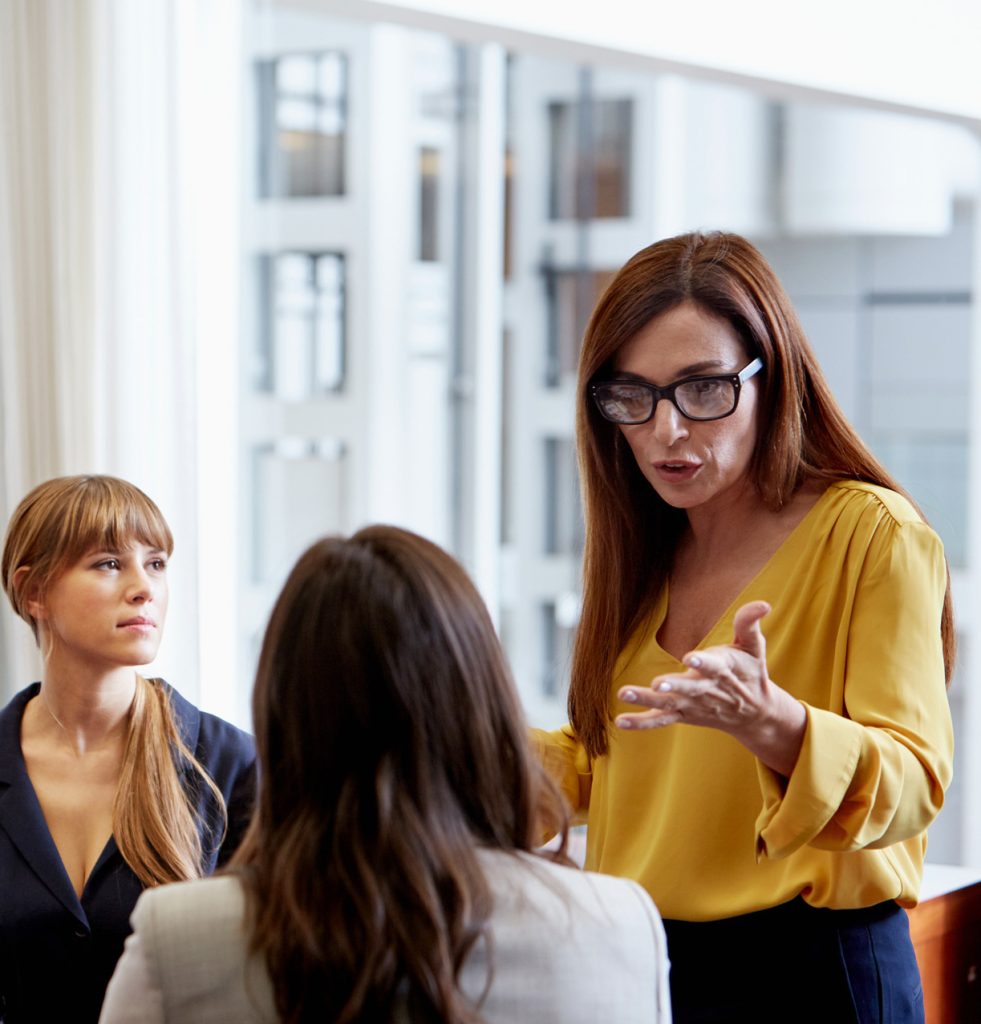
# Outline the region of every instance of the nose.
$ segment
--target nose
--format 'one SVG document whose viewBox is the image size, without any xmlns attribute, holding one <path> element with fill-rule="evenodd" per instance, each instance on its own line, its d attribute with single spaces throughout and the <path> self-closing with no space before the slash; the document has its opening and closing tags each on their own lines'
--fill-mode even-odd
<svg viewBox="0 0 981 1024">
<path fill-rule="evenodd" d="M 654 436 L 658 443 L 668 447 L 687 437 L 689 433 L 688 422 L 669 398 L 662 398 L 657 403 L 651 420 Z"/>
<path fill-rule="evenodd" d="M 127 589 L 127 600 L 135 604 L 142 604 L 153 600 L 153 584 L 150 576 L 142 565 L 133 566 Z"/>
</svg>

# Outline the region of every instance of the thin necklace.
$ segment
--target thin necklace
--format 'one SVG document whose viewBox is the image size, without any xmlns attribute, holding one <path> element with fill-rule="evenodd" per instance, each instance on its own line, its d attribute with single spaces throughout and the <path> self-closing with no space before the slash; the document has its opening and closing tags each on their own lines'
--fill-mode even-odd
<svg viewBox="0 0 981 1024">
<path fill-rule="evenodd" d="M 42 703 L 46 711 L 51 718 L 61 730 L 64 735 L 66 743 L 76 758 L 83 758 L 84 752 L 79 750 L 72 741 L 70 733 L 52 709 L 44 695 L 44 689 L 42 685 L 39 695 Z"/>
<path fill-rule="evenodd" d="M 65 737 L 65 741 L 75 757 L 79 759 L 83 758 L 88 751 L 79 749 L 72 741 L 71 735 L 60 719 L 54 712 L 44 695 L 43 685 L 39 693 L 42 703 L 47 713 L 60 729 Z"/>
</svg>

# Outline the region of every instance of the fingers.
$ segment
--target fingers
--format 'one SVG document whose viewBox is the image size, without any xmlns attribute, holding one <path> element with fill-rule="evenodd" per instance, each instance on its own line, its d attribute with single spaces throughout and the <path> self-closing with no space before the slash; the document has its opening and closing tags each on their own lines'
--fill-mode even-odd
<svg viewBox="0 0 981 1024">
<path fill-rule="evenodd" d="M 628 704 L 634 704 L 646 707 L 651 710 L 630 713 L 622 713 L 616 717 L 615 724 L 618 728 L 638 730 L 656 728 L 674 724 L 683 720 L 683 715 L 675 706 L 675 699 L 672 686 L 669 682 L 666 689 L 663 683 L 659 688 L 636 686 L 624 687 L 618 694 L 620 700 Z M 674 677 L 674 683 L 679 681 Z"/>
<path fill-rule="evenodd" d="M 770 605 L 764 601 L 754 601 L 741 606 L 737 611 L 734 618 L 734 643 L 743 650 L 761 660 L 765 657 L 765 639 L 760 626 L 760 620 L 770 612 Z"/>
<path fill-rule="evenodd" d="M 614 723 L 618 728 L 637 731 L 653 729 L 675 724 L 683 720 L 683 716 L 678 712 L 672 711 L 652 710 L 647 712 L 631 714 L 624 714 L 617 716 Z"/>
<path fill-rule="evenodd" d="M 759 622 L 772 610 L 766 601 L 752 601 L 737 609 L 733 622 L 733 643 L 688 652 L 682 660 L 685 670 L 655 677 L 648 686 L 628 685 L 619 690 L 618 699 L 639 709 L 617 715 L 615 725 L 624 729 L 651 729 L 682 722 L 690 724 L 707 724 L 722 729 L 724 721 L 738 722 L 754 705 L 754 694 L 767 679 L 765 638 Z"/>
<path fill-rule="evenodd" d="M 655 709 L 669 710 L 673 707 L 674 699 L 672 692 L 679 679 L 675 677 L 659 677 L 653 681 L 652 686 L 627 686 L 620 690 L 618 694 L 619 699 L 625 703 L 637 705 Z"/>
</svg>

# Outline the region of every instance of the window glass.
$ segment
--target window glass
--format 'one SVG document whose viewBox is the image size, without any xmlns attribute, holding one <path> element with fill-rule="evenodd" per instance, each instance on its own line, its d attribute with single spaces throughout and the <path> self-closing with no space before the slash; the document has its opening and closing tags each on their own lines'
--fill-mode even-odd
<svg viewBox="0 0 981 1024">
<path fill-rule="evenodd" d="M 252 457 L 252 580 L 256 583 L 279 583 L 302 551 L 317 538 L 326 534 L 342 532 L 345 528 L 346 486 L 346 447 L 335 438 L 286 437 L 255 445 Z"/>
<path fill-rule="evenodd" d="M 547 386 L 553 387 L 575 379 L 581 342 L 586 325 L 597 300 L 614 275 L 614 271 L 593 269 L 568 270 L 546 265 L 543 270 L 547 300 L 547 329 L 545 379 Z"/>
<path fill-rule="evenodd" d="M 543 602 L 540 609 L 542 666 L 541 671 L 541 695 L 546 699 L 561 700 L 567 691 L 572 652 L 579 607 L 578 598 L 573 592 L 560 594 L 557 599 Z"/>
<path fill-rule="evenodd" d="M 439 247 L 439 220 L 438 216 L 439 188 L 441 168 L 441 155 L 439 150 L 433 147 L 424 146 L 419 149 L 419 241 L 418 260 L 426 262 L 434 262 L 440 260 Z"/>
<path fill-rule="evenodd" d="M 549 105 L 548 117 L 550 144 L 549 205 L 551 219 L 627 218 L 631 211 L 630 191 L 631 187 L 632 101 L 628 99 L 587 99 L 569 102 L 554 102 Z"/>
<path fill-rule="evenodd" d="M 255 381 L 256 390 L 268 392 L 285 401 L 299 401 L 342 390 L 345 382 L 345 263 L 343 255 L 337 253 L 284 252 L 260 256 L 258 274 L 260 303 L 258 353 Z"/>
<path fill-rule="evenodd" d="M 330 52 L 318 54 L 291 54 L 258 63 L 260 123 L 260 172 L 259 193 L 262 198 L 336 196 L 345 194 L 345 160 L 347 117 L 347 61 L 343 53 Z"/>
<path fill-rule="evenodd" d="M 551 555 L 558 554 L 579 556 L 583 548 L 583 527 L 574 442 L 570 437 L 557 438 L 546 438 L 544 443 L 545 465 L 545 553 Z"/>
</svg>

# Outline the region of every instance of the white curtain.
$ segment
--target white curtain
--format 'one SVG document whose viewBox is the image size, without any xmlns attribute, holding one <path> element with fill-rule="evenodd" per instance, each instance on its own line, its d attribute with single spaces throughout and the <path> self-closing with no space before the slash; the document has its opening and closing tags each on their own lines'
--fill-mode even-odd
<svg viewBox="0 0 981 1024">
<path fill-rule="evenodd" d="M 27 489 L 46 477 L 94 466 L 97 365 L 94 326 L 95 265 L 94 208 L 93 5 L 87 0 L 71 3 L 0 0 L 0 378 L 3 432 L 2 489 L 5 517 Z M 2 682 L 8 694 L 36 677 L 37 665 L 28 631 L 3 615 L 8 661 Z"/>
<path fill-rule="evenodd" d="M 3 428 L 0 474 L 4 521 L 25 491 L 47 477 L 66 473 L 109 472 L 130 479 L 158 501 L 176 537 L 171 573 L 171 610 L 161 655 L 154 667 L 194 700 L 200 696 L 199 597 L 203 586 L 200 536 L 215 534 L 214 515 L 236 508 L 231 494 L 209 495 L 216 475 L 210 467 L 234 456 L 234 386 L 219 382 L 222 448 L 198 443 L 212 428 L 199 379 L 213 358 L 208 343 L 225 352 L 235 344 L 237 237 L 240 0 L 0 0 L 0 399 Z M 28 631 L 5 613 L 3 690 L 9 694 L 37 676 Z M 224 363 L 233 378 L 235 362 Z"/>
</svg>

